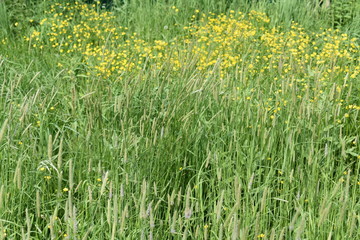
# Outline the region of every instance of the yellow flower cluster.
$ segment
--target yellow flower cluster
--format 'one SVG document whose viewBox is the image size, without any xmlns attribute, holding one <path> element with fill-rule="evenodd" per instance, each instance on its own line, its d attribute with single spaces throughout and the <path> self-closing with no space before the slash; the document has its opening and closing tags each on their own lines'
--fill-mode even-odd
<svg viewBox="0 0 360 240">
<path fill-rule="evenodd" d="M 55 51 L 61 56 L 57 65 L 61 67 L 72 64 L 66 57 L 80 56 L 82 65 L 84 64 L 88 75 L 106 78 L 113 77 L 117 78 L 122 76 L 126 72 L 131 72 L 142 69 L 147 59 L 152 60 L 159 70 L 167 57 L 179 66 L 178 57 L 174 52 L 170 58 L 166 51 L 168 48 L 168 43 L 163 41 L 156 41 L 151 44 L 137 37 L 136 33 L 129 34 L 127 28 L 119 26 L 115 24 L 115 18 L 112 13 L 105 11 L 98 12 L 95 5 L 90 6 L 86 4 L 81 4 L 76 1 L 74 5 L 68 3 L 64 5 L 57 3 L 47 12 L 48 17 L 43 19 L 40 23 L 41 27 L 32 31 L 29 37 L 25 37 L 31 47 L 45 51 Z M 178 68 L 173 68 L 173 70 L 178 70 Z"/>
<path fill-rule="evenodd" d="M 346 34 L 342 34 L 337 30 L 325 29 L 320 33 L 310 33 L 294 22 L 288 31 L 279 27 L 269 28 L 270 20 L 264 13 L 253 11 L 247 14 L 240 12 L 231 11 L 227 14 L 202 14 L 199 20 L 184 28 L 184 34 L 180 37 L 167 41 L 162 40 L 152 41 L 146 41 L 135 33 L 130 33 L 128 28 L 116 25 L 115 16 L 110 12 L 96 10 L 96 6 L 75 2 L 75 4 L 56 4 L 51 7 L 46 18 L 40 22 L 41 26 L 33 30 L 27 38 L 31 46 L 42 51 L 52 51 L 58 54 L 59 67 L 72 67 L 73 63 L 68 59 L 78 59 L 77 64 L 81 63 L 81 69 L 89 76 L 115 80 L 120 79 L 126 74 L 134 74 L 145 68 L 156 70 L 165 69 L 176 75 L 180 69 L 192 67 L 206 76 L 212 75 L 219 79 L 234 81 L 233 77 L 242 81 L 244 88 L 252 87 L 251 82 L 256 82 L 257 86 L 264 81 L 284 82 L 288 82 L 286 87 L 274 86 L 274 93 L 277 97 L 277 101 L 271 100 L 264 103 L 264 108 L 272 112 L 271 116 L 273 120 L 282 107 L 287 105 L 288 100 L 282 97 L 289 91 L 294 91 L 295 97 L 301 101 L 305 95 L 312 103 L 320 100 L 322 95 L 335 84 L 336 101 L 342 106 L 342 93 L 352 80 L 358 77 L 360 73 L 359 56 L 359 48 L 355 38 L 350 39 Z M 237 87 L 238 92 L 241 91 L 241 97 L 253 101 L 252 91 L 245 94 L 242 88 Z M 234 100 L 241 98 L 235 95 Z M 175 6 L 171 10 L 178 10 Z"/>
<path fill-rule="evenodd" d="M 345 107 L 347 109 L 349 109 L 360 110 L 360 106 L 354 105 L 350 105 Z"/>
</svg>

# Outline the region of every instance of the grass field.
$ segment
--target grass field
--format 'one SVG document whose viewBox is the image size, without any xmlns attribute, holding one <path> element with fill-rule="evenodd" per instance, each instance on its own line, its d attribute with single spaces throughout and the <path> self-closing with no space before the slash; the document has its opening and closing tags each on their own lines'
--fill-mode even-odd
<svg viewBox="0 0 360 240">
<path fill-rule="evenodd" d="M 80 1 L 0 0 L 0 239 L 285 239 L 360 239 L 360 2 L 335 0 L 329 7 L 321 6 L 315 1 L 179 0 L 160 1 L 148 0 L 115 1 L 109 10 L 98 3 L 86 4 Z"/>
</svg>

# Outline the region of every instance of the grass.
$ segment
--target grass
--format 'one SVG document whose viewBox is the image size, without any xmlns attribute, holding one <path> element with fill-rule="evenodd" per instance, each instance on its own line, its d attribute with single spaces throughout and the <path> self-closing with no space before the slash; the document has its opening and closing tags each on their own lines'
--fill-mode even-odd
<svg viewBox="0 0 360 240">
<path fill-rule="evenodd" d="M 309 1 L 298 1 L 294 11 L 294 1 L 255 2 L 241 1 L 114 1 L 112 12 L 102 10 L 100 6 L 72 2 L 67 5 L 53 2 L 20 0 L 12 4 L 7 1 L 0 2 L 1 33 L 0 45 L 0 239 L 358 239 L 360 216 L 360 146 L 359 141 L 360 77 L 358 28 L 359 18 L 356 12 L 335 22 L 336 7 L 324 9 Z"/>
</svg>

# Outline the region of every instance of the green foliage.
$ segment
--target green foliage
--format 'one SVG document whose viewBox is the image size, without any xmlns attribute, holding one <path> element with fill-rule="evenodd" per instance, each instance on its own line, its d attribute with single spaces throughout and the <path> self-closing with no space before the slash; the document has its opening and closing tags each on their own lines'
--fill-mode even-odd
<svg viewBox="0 0 360 240">
<path fill-rule="evenodd" d="M 353 21 L 355 17 L 355 15 L 358 11 L 359 9 L 359 5 L 358 1 L 354 0 L 334 0 L 331 5 L 332 24 L 336 27 L 343 27 L 347 25 Z"/>
<path fill-rule="evenodd" d="M 354 35 L 358 34 L 359 14 L 351 9 L 351 18 L 338 17 L 337 30 L 331 28 L 336 4 L 325 10 L 312 1 L 275 1 L 221 0 L 115 1 L 112 13 L 100 7 L 69 1 L 69 6 L 54 4 L 61 1 L 0 1 L 1 34 L 0 45 L 0 239 L 359 239 L 360 183 L 360 81 L 360 45 Z"/>
<path fill-rule="evenodd" d="M 4 37 L 13 38 L 22 38 L 21 34 L 22 34 L 30 27 L 36 24 L 36 22 L 29 22 L 35 15 L 43 13 L 43 7 L 46 1 L 26 0 L 4 0 L 0 2 L 0 20 L 1 18 L 0 24 L 3 24 L 2 29 L 3 30 L 0 34 Z"/>
</svg>

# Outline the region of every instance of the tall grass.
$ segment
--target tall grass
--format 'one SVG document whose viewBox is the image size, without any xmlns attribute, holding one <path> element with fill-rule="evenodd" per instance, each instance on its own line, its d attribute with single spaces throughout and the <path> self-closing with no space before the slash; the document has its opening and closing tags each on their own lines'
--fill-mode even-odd
<svg viewBox="0 0 360 240">
<path fill-rule="evenodd" d="M 67 25 L 59 14 L 66 5 L 53 5 L 44 1 L 23 2 L 35 14 L 15 19 L 7 2 L 0 4 L 0 13 L 8 22 L 1 22 L 10 30 L 2 32 L 0 47 L 0 212 L 0 239 L 358 239 L 360 181 L 359 104 L 359 41 L 353 38 L 358 30 L 353 28 L 359 20 L 358 16 L 341 30 L 327 30 L 331 25 L 326 19 L 327 9 L 312 8 L 309 1 L 260 1 L 251 3 L 247 1 L 134 1 L 114 1 L 114 16 L 99 7 L 72 3 L 62 14 L 78 13 Z M 83 19 L 87 20 L 88 28 L 75 28 Z M 81 34 L 94 30 L 90 39 Z M 80 41 L 70 42 L 77 34 Z M 92 47 L 84 47 L 92 42 Z"/>
</svg>

